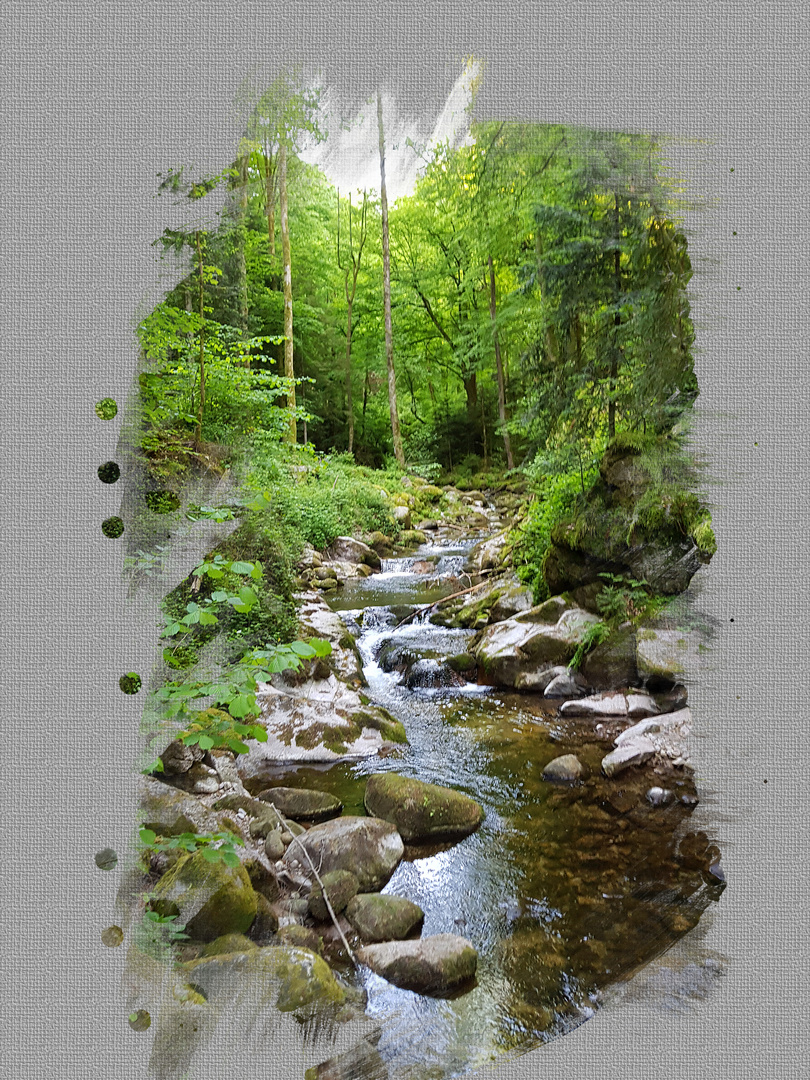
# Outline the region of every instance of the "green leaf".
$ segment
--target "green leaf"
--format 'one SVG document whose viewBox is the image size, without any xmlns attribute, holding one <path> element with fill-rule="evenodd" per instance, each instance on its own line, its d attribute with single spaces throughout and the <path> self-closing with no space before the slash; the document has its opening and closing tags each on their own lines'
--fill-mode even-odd
<svg viewBox="0 0 810 1080">
<path fill-rule="evenodd" d="M 239 856 L 234 851 L 223 851 L 221 856 L 226 865 L 233 867 L 239 866 L 240 862 Z"/>
<path fill-rule="evenodd" d="M 247 744 L 236 738 L 232 738 L 227 741 L 228 746 L 235 754 L 248 753 L 249 751 Z"/>
<path fill-rule="evenodd" d="M 212 593 L 211 599 L 215 602 L 219 602 L 227 600 L 228 596 L 227 592 L 223 590 L 217 590 Z"/>
<path fill-rule="evenodd" d="M 254 725 L 251 732 L 251 737 L 256 741 L 264 743 L 268 741 L 268 734 L 266 729 L 258 725 Z"/>
<path fill-rule="evenodd" d="M 246 561 L 236 561 L 231 564 L 230 570 L 234 573 L 242 575 L 251 575 L 254 569 L 254 564 Z"/>
<path fill-rule="evenodd" d="M 313 648 L 315 657 L 325 657 L 331 655 L 332 651 L 332 644 L 327 640 L 315 638 L 311 638 L 309 641 L 309 645 Z"/>
<path fill-rule="evenodd" d="M 215 849 L 208 847 L 203 847 L 201 850 L 202 858 L 211 863 L 217 863 L 220 859 L 220 854 L 217 849 Z"/>
<path fill-rule="evenodd" d="M 139 833 L 141 842 L 147 846 L 154 844 L 157 838 L 157 834 L 153 830 L 146 828 L 142 828 Z"/>
<path fill-rule="evenodd" d="M 305 658 L 310 658 L 316 655 L 316 651 L 312 645 L 299 641 L 295 641 L 290 644 L 290 649 L 298 656 Z"/>
<path fill-rule="evenodd" d="M 214 740 L 210 736 L 206 735 L 201 735 L 198 741 L 200 748 L 207 751 L 214 747 Z"/>
</svg>

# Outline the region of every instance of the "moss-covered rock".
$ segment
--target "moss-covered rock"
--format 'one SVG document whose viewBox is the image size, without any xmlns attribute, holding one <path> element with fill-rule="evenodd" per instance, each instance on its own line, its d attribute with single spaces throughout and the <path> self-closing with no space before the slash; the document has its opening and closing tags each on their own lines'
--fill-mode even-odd
<svg viewBox="0 0 810 1080">
<path fill-rule="evenodd" d="M 319 822 L 339 815 L 342 809 L 342 803 L 334 796 L 328 793 L 316 790 L 291 788 L 282 786 L 277 786 L 265 789 L 257 794 L 257 799 L 272 804 L 286 817 L 296 820 Z"/>
<path fill-rule="evenodd" d="M 424 913 L 419 906 L 406 898 L 378 893 L 363 893 L 357 895 L 350 901 L 345 910 L 346 918 L 364 942 L 373 943 L 404 939 L 415 933 L 423 925 Z"/>
<path fill-rule="evenodd" d="M 259 993 L 266 1005 L 275 1005 L 280 1011 L 303 1012 L 308 1015 L 319 1007 L 341 1004 L 345 1001 L 345 993 L 324 960 L 313 951 L 299 946 L 274 945 L 234 954 L 200 959 L 181 965 L 187 981 L 199 986 L 208 1001 L 230 1001 L 247 983 Z"/>
<path fill-rule="evenodd" d="M 402 941 L 368 945 L 358 951 L 358 959 L 383 978 L 397 986 L 423 994 L 439 994 L 453 990 L 474 978 L 477 966 L 477 952 L 469 941 L 456 935 L 441 934 L 414 941 Z"/>
<path fill-rule="evenodd" d="M 323 941 L 319 934 L 313 929 L 296 923 L 292 923 L 284 926 L 279 929 L 276 936 L 278 943 L 282 945 L 307 949 L 321 956 L 323 951 Z"/>
<path fill-rule="evenodd" d="M 315 920 L 322 922 L 328 921 L 331 917 L 324 898 L 325 893 L 335 915 L 341 913 L 356 894 L 359 888 L 356 876 L 350 870 L 338 869 L 321 875 L 322 886 L 316 883 L 313 887 L 308 897 L 310 913 Z"/>
<path fill-rule="evenodd" d="M 231 933 L 219 937 L 205 945 L 200 953 L 201 957 L 207 957 L 225 954 L 243 952 L 257 948 L 256 944 L 243 934 L 237 933 Z"/>
<path fill-rule="evenodd" d="M 577 608 L 564 610 L 554 623 L 546 622 L 546 610 L 551 601 L 500 623 L 489 626 L 484 630 L 473 652 L 491 682 L 495 684 L 544 690 L 556 673 L 555 667 L 567 664 L 572 658 L 590 626 L 599 621 L 597 616 Z M 544 684 L 540 677 L 544 672 L 549 674 Z"/>
<path fill-rule="evenodd" d="M 629 623 L 623 625 L 612 631 L 606 640 L 596 645 L 584 658 L 580 667 L 580 673 L 590 687 L 601 690 L 611 690 L 638 684 L 638 674 L 636 664 L 636 646 L 634 628 Z"/>
<path fill-rule="evenodd" d="M 208 862 L 202 850 L 183 858 L 161 878 L 154 889 L 156 910 L 165 915 L 177 915 L 191 938 L 209 942 L 226 934 L 236 933 L 243 934 L 248 930 L 257 913 L 257 898 L 245 866 L 230 867 L 221 862 Z"/>
<path fill-rule="evenodd" d="M 406 842 L 420 842 L 443 839 L 460 839 L 475 831 L 481 824 L 484 814 L 479 804 L 467 796 L 451 789 L 390 773 L 379 773 L 368 777 L 365 794 L 365 806 L 369 813 L 393 823 Z"/>
</svg>

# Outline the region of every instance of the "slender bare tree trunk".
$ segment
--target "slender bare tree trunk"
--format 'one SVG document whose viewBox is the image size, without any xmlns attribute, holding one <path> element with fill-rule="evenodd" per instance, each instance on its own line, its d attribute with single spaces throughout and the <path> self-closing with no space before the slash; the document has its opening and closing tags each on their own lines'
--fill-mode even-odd
<svg viewBox="0 0 810 1080">
<path fill-rule="evenodd" d="M 275 212 L 276 172 L 276 164 L 272 159 L 272 153 L 266 146 L 264 155 L 266 198 L 266 212 L 268 227 L 269 255 L 275 260 L 276 251 L 275 236 Z"/>
<path fill-rule="evenodd" d="M 395 459 L 400 467 L 404 467 L 405 461 L 401 437 L 397 405 L 392 331 L 390 280 L 390 254 L 387 195 L 385 176 L 385 161 L 381 95 L 378 89 L 377 96 L 377 108 L 381 185 L 381 201 L 383 252 L 385 344 L 387 362 L 389 403 Z"/>
<path fill-rule="evenodd" d="M 490 290 L 490 313 L 493 326 L 494 345 L 497 377 L 499 415 L 503 433 L 503 437 L 508 469 L 514 469 L 514 463 L 509 434 L 506 427 L 505 389 L 503 368 L 499 340 L 496 325 L 496 295 L 493 260 L 491 254 L 488 259 Z"/>
<path fill-rule="evenodd" d="M 294 379 L 293 348 L 293 317 L 291 271 L 291 258 L 288 219 L 287 176 L 287 156 L 286 145 L 282 142 L 279 152 L 279 184 L 282 245 L 284 313 L 284 374 L 287 379 Z M 287 404 L 290 411 L 288 440 L 294 444 L 297 438 L 295 412 L 296 404 L 295 388 L 292 383 L 288 392 Z"/>
<path fill-rule="evenodd" d="M 195 238 L 198 264 L 200 329 L 199 334 L 199 379 L 200 385 L 197 416 L 196 443 L 201 444 L 201 435 L 202 423 L 205 401 L 205 373 L 204 350 L 204 330 L 205 326 L 204 307 L 203 272 L 202 250 L 200 233 L 197 229 Z"/>
<path fill-rule="evenodd" d="M 244 336 L 247 337 L 248 319 L 248 302 L 245 245 L 246 241 L 246 220 L 248 196 L 247 191 L 247 154 L 242 154 L 238 161 L 239 183 L 237 203 L 237 264 L 239 307 L 239 326 Z M 250 357 L 245 355 L 244 362 L 246 366 L 250 366 Z"/>
</svg>

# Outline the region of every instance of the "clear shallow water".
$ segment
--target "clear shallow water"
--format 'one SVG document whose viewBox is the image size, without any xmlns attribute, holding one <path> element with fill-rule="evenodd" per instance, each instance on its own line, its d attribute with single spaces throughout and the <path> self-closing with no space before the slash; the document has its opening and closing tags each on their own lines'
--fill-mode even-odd
<svg viewBox="0 0 810 1080">
<path fill-rule="evenodd" d="M 604 988 L 660 954 L 697 923 L 704 908 L 720 895 L 705 869 L 685 867 L 676 856 L 683 833 L 694 830 L 689 809 L 679 803 L 654 810 L 644 796 L 653 784 L 671 788 L 678 796 L 696 791 L 688 773 L 674 769 L 660 778 L 649 772 L 608 781 L 600 776 L 600 760 L 613 744 L 611 732 L 596 733 L 591 722 L 558 719 L 556 706 L 535 695 L 510 694 L 473 684 L 446 690 L 407 690 L 397 672 L 385 673 L 376 661 L 382 647 L 390 642 L 430 656 L 464 653 L 473 631 L 448 630 L 423 621 L 400 623 L 405 611 L 467 586 L 460 577 L 465 548 L 426 547 L 409 559 L 386 561 L 382 573 L 346 586 L 333 604 L 357 638 L 372 699 L 403 721 L 411 744 L 398 755 L 350 764 L 272 772 L 292 786 L 313 786 L 340 796 L 347 813 L 363 813 L 364 775 L 385 769 L 462 790 L 483 805 L 486 817 L 479 831 L 458 844 L 409 850 L 384 891 L 412 899 L 426 911 L 423 934 L 460 933 L 479 950 L 477 983 L 470 991 L 448 999 L 425 997 L 397 988 L 371 973 L 367 978 L 368 1013 L 379 1020 L 384 1031 L 378 1047 L 394 1077 L 423 1078 L 463 1073 L 500 1055 L 526 1050 L 577 1025 L 592 1014 Z M 575 752 L 591 774 L 585 784 L 571 790 L 542 781 L 542 769 L 553 757 Z M 427 554 L 439 555 L 435 575 L 420 575 L 411 569 Z"/>
</svg>

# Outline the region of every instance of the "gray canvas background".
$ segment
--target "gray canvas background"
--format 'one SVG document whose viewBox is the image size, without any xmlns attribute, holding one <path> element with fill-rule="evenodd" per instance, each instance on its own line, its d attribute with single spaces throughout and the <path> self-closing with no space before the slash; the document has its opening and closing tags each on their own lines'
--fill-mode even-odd
<svg viewBox="0 0 810 1080">
<path fill-rule="evenodd" d="M 100 536 L 99 521 L 117 511 L 119 494 L 96 481 L 96 466 L 114 456 L 119 423 L 101 424 L 91 405 L 105 395 L 125 401 L 134 364 L 132 328 L 137 305 L 158 296 L 152 240 L 163 229 L 163 209 L 152 197 L 155 173 L 175 163 L 219 168 L 236 142 L 231 102 L 244 74 L 281 56 L 314 60 L 350 88 L 383 80 L 415 114 L 442 98 L 469 52 L 489 64 L 481 110 L 519 118 L 666 132 L 708 142 L 677 151 L 698 193 L 715 201 L 688 221 L 695 268 L 692 297 L 700 347 L 697 443 L 718 482 L 711 490 L 719 551 L 704 579 L 700 603 L 719 626 L 710 664 L 691 693 L 696 727 L 693 752 L 702 789 L 713 796 L 729 886 L 712 916 L 648 975 L 649 993 L 629 993 L 565 1039 L 491 1070 L 492 1077 L 583 1076 L 628 1080 L 650 1076 L 799 1077 L 806 1070 L 808 944 L 807 796 L 807 198 L 808 14 L 801 3 L 510 3 L 504 8 L 482 3 L 225 3 L 8 4 L 3 21 L 3 355 L 4 599 L 9 600 L 4 651 L 2 1009 L 3 1073 L 12 1077 L 125 1078 L 145 1076 L 150 1036 L 130 1031 L 120 985 L 124 956 L 100 944 L 99 931 L 113 920 L 117 874 L 96 870 L 92 855 L 107 844 L 124 852 L 132 837 L 139 701 L 121 696 L 116 681 L 123 670 L 149 670 L 153 640 L 146 613 L 126 607 L 120 581 L 121 548 Z M 708 980 L 705 1001 L 678 994 L 684 970 L 708 954 L 725 957 L 725 976 Z M 239 1077 L 300 1075 L 297 1058 L 282 1046 L 254 1072 L 240 1068 Z M 212 1054 L 210 1080 L 228 1076 L 227 1055 Z"/>
</svg>

